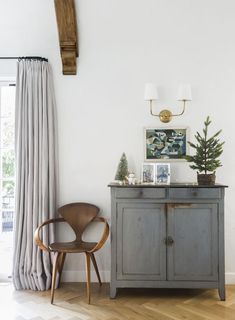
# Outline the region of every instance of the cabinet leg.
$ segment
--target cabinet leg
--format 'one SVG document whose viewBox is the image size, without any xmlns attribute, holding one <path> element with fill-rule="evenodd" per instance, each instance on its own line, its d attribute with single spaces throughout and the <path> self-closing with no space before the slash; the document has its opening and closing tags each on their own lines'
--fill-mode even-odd
<svg viewBox="0 0 235 320">
<path fill-rule="evenodd" d="M 112 299 L 116 298 L 117 288 L 113 286 L 110 284 L 110 298 Z"/>
<path fill-rule="evenodd" d="M 226 299 L 225 286 L 221 286 L 221 288 L 220 286 L 218 290 L 219 296 L 221 301 L 225 301 Z"/>
</svg>

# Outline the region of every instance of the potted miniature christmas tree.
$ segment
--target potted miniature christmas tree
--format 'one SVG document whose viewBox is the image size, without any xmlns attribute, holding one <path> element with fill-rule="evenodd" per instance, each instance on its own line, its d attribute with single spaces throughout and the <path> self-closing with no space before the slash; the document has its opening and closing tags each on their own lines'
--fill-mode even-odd
<svg viewBox="0 0 235 320">
<path fill-rule="evenodd" d="M 193 170 L 197 170 L 197 179 L 199 185 L 215 185 L 215 177 L 216 179 L 215 173 L 216 169 L 222 166 L 221 162 L 219 159 L 223 151 L 223 146 L 224 142 L 220 142 L 218 137 L 222 130 L 220 130 L 213 135 L 209 139 L 208 134 L 208 128 L 211 123 L 209 115 L 204 123 L 205 126 L 203 130 L 203 134 L 200 135 L 198 131 L 195 136 L 197 143 L 188 142 L 190 146 L 196 150 L 196 154 L 193 156 L 186 156 L 186 161 L 194 163 L 190 166 Z"/>
<path fill-rule="evenodd" d="M 128 175 L 128 162 L 125 153 L 123 153 L 120 160 L 115 177 L 115 180 L 118 180 L 120 184 L 124 184 L 126 182 L 126 178 Z"/>
</svg>

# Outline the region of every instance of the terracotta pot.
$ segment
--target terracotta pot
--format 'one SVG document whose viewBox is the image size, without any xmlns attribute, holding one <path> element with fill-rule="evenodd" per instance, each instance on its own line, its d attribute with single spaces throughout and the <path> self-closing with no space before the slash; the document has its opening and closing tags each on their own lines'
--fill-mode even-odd
<svg viewBox="0 0 235 320">
<path fill-rule="evenodd" d="M 214 185 L 215 183 L 216 177 L 215 172 L 211 174 L 201 174 L 197 173 L 197 180 L 199 185 Z"/>
</svg>

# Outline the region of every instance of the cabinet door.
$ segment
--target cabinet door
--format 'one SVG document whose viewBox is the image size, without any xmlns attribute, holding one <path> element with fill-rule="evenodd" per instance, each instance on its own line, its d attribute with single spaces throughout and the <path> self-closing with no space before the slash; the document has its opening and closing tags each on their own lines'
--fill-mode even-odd
<svg viewBox="0 0 235 320">
<path fill-rule="evenodd" d="M 119 203 L 117 210 L 117 280 L 166 280 L 166 247 L 164 243 L 164 239 L 166 235 L 166 215 L 163 204 L 139 203 L 128 202 L 126 203 Z"/>
<path fill-rule="evenodd" d="M 168 232 L 168 237 L 173 238 L 173 243 L 168 241 L 167 255 L 168 269 L 168 280 L 187 280 L 210 281 L 214 281 L 218 280 L 218 223 L 217 204 L 173 204 L 168 206 L 167 222 Z"/>
</svg>

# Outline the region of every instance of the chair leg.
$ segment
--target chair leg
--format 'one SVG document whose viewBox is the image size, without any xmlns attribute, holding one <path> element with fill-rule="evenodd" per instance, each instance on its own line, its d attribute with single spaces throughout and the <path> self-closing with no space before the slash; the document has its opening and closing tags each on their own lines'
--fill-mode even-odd
<svg viewBox="0 0 235 320">
<path fill-rule="evenodd" d="M 58 287 L 60 286 L 62 274 L 64 264 L 66 256 L 66 253 L 64 252 L 62 253 L 61 254 L 58 264 L 58 268 L 59 276 Z"/>
<path fill-rule="evenodd" d="M 91 259 L 96 273 L 100 286 L 102 285 L 102 284 L 98 268 L 95 257 L 94 253 L 91 253 Z"/>
<path fill-rule="evenodd" d="M 54 298 L 54 294 L 56 279 L 58 268 L 58 262 L 60 259 L 61 253 L 55 253 L 55 255 L 53 265 L 52 281 L 51 288 L 51 304 L 53 304 Z"/>
<path fill-rule="evenodd" d="M 86 269 L 87 285 L 87 294 L 88 304 L 90 304 L 90 254 L 86 252 L 85 251 L 86 257 Z"/>
</svg>

